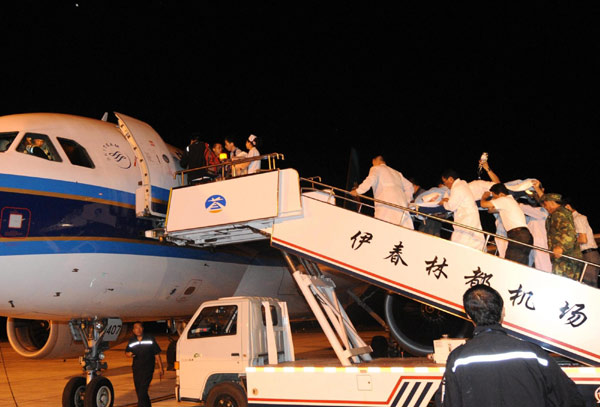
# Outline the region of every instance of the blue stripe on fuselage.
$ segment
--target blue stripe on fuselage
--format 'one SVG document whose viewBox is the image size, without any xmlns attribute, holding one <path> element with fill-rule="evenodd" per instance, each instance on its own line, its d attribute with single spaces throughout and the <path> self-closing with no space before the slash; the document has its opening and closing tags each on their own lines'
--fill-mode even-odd
<svg viewBox="0 0 600 407">
<path fill-rule="evenodd" d="M 41 195 L 0 190 L 0 203 L 2 211 L 2 217 L 0 225 L 0 237 L 17 238 L 34 238 L 75 237 L 84 236 L 94 238 L 115 238 L 139 240 L 143 236 L 145 231 L 154 228 L 152 221 L 145 219 L 137 218 L 133 207 L 120 206 L 112 200 L 108 201 L 97 201 L 66 197 Z M 9 228 L 8 223 L 9 213 L 13 211 L 21 211 L 25 217 L 21 229 Z"/>
<path fill-rule="evenodd" d="M 155 241 L 143 238 L 145 231 L 155 227 L 150 220 L 137 218 L 134 209 L 122 206 L 115 197 L 106 195 L 119 193 L 130 196 L 135 202 L 135 195 L 120 191 L 83 184 L 37 178 L 0 174 L 0 209 L 3 215 L 0 221 L 0 256 L 88 253 L 123 254 L 205 260 L 228 263 L 254 264 L 267 266 L 284 265 L 281 257 L 263 252 L 264 248 L 258 246 L 256 250 L 249 247 L 239 250 L 232 247 L 210 251 L 196 248 L 187 248 L 171 245 L 159 244 Z M 16 229 L 10 226 L 8 220 L 12 211 L 23 215 L 22 228 Z M 98 202 L 86 198 L 84 197 L 100 198 Z"/>
<path fill-rule="evenodd" d="M 8 174 L 0 174 L 0 188 L 18 189 L 59 194 L 75 195 L 83 197 L 108 200 L 135 206 L 135 193 L 128 192 L 109 188 L 75 182 Z M 152 195 L 157 199 L 168 201 L 170 191 L 168 189 L 152 186 Z"/>
<path fill-rule="evenodd" d="M 131 241 L 83 238 L 69 240 L 40 240 L 6 239 L 0 240 L 0 259 L 7 256 L 54 255 L 85 254 L 99 254 L 122 255 L 149 256 L 176 259 L 183 259 L 230 264 L 239 264 L 272 267 L 276 266 L 285 267 L 283 260 L 276 252 L 262 252 L 258 255 L 250 250 L 238 250 L 234 247 L 224 247 L 213 250 L 184 247 L 168 244 L 162 244 L 152 241 Z"/>
<path fill-rule="evenodd" d="M 73 240 L 28 240 L 16 239 L 12 241 L 6 239 L 0 242 L 1 247 L 0 256 L 38 255 L 57 254 L 111 254 L 134 255 L 164 257 L 204 260 L 223 262 L 243 262 L 243 258 L 226 253 L 212 253 L 207 250 L 181 247 L 141 241 L 135 242 L 112 240 L 95 240 L 91 238 L 81 238 Z"/>
<path fill-rule="evenodd" d="M 153 198 L 166 202 L 168 202 L 170 194 L 170 190 L 154 186 L 152 186 L 151 191 Z"/>
</svg>

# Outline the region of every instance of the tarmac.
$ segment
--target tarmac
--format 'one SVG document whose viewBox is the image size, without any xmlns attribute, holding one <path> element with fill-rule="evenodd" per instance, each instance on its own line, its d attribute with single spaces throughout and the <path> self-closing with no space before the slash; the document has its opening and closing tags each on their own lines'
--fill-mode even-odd
<svg viewBox="0 0 600 407">
<path fill-rule="evenodd" d="M 40 360 L 27 359 L 20 356 L 11 348 L 8 342 L 1 342 L 0 347 L 0 407 L 50 407 L 61 406 L 63 388 L 70 378 L 81 375 L 83 371 L 77 358 Z M 115 394 L 114 407 L 133 407 L 137 405 L 137 398 L 134 388 L 131 370 L 131 359 L 126 357 L 124 350 L 127 343 L 122 343 L 105 352 L 108 369 L 101 373 L 112 382 Z M 293 333 L 296 359 L 321 358 L 332 358 L 336 357 L 327 340 L 321 332 L 305 333 Z M 198 406 L 203 404 L 188 402 L 176 402 L 174 395 L 176 371 L 165 371 L 165 375 L 161 378 L 156 370 L 149 393 L 155 407 Z M 166 351 L 170 339 L 165 335 L 155 335 L 162 350 L 162 359 L 166 369 Z M 369 344 L 372 337 L 383 332 L 370 331 L 359 334 Z"/>
</svg>

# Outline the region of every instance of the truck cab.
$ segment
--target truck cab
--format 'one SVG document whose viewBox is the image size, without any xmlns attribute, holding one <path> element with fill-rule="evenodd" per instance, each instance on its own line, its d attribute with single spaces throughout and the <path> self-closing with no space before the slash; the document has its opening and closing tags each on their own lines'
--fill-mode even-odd
<svg viewBox="0 0 600 407">
<path fill-rule="evenodd" d="M 177 377 L 176 396 L 178 401 L 204 401 L 209 405 L 214 405 L 224 393 L 229 398 L 239 395 L 238 405 L 246 405 L 245 371 L 247 367 L 293 361 L 294 355 L 288 314 L 286 304 L 275 299 L 260 297 L 229 297 L 207 302 L 200 306 L 182 333 L 177 343 Z"/>
</svg>

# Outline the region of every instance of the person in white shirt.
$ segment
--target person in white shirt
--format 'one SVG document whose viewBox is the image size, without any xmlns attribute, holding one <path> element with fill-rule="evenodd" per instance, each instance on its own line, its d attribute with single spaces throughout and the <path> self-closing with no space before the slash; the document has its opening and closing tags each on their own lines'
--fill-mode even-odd
<svg viewBox="0 0 600 407">
<path fill-rule="evenodd" d="M 225 147 L 229 154 L 229 159 L 233 161 L 241 159 L 246 158 L 247 153 L 243 151 L 235 145 L 234 139 L 227 137 L 224 141 Z M 237 165 L 233 165 L 231 169 L 231 175 L 235 176 L 246 175 L 246 170 L 247 164 L 245 167 L 242 163 Z"/>
<path fill-rule="evenodd" d="M 374 199 L 387 202 L 404 207 L 408 207 L 408 203 L 412 200 L 414 189 L 413 184 L 409 181 L 399 172 L 386 165 L 383 156 L 379 155 L 372 159 L 372 165 L 369 174 L 361 184 L 350 192 L 354 197 L 365 193 L 372 188 Z M 413 230 L 413 223 L 409 212 L 404 210 L 381 203 L 375 201 L 375 217 L 382 220 L 409 228 Z"/>
<path fill-rule="evenodd" d="M 491 169 L 488 161 L 480 161 L 479 164 L 481 169 L 486 171 L 491 181 L 488 181 L 480 179 L 468 182 L 468 186 L 472 193 L 476 203 L 480 201 L 484 193 L 489 191 L 490 188 L 495 184 L 501 182 L 500 179 Z M 496 249 L 499 256 L 504 258 L 507 247 L 507 241 L 503 239 L 495 239 Z M 497 235 L 506 237 L 506 232 L 499 218 L 498 214 L 494 214 Z"/>
<path fill-rule="evenodd" d="M 443 184 L 450 189 L 450 196 L 442 199 L 441 202 L 446 210 L 454 212 L 454 222 L 480 230 L 482 229 L 479 213 L 474 197 L 466 181 L 460 179 L 458 174 L 452 170 L 446 170 L 441 176 Z M 454 230 L 450 240 L 480 250 L 484 250 L 485 239 L 483 233 L 454 225 Z"/>
<path fill-rule="evenodd" d="M 593 231 L 587 219 L 587 216 L 581 214 L 574 209 L 571 204 L 566 204 L 565 208 L 572 212 L 577 238 L 584 260 L 594 263 L 600 264 L 600 255 L 598 252 L 598 247 L 595 240 Z M 598 288 L 598 277 L 599 269 L 594 266 L 587 265 L 583 279 L 583 282 L 596 288 Z"/>
<path fill-rule="evenodd" d="M 539 206 L 533 206 L 529 204 L 519 203 L 520 208 L 522 209 L 526 217 L 527 225 L 533 237 L 534 246 L 548 250 L 548 241 L 545 223 L 549 213 L 543 208 Z M 539 270 L 547 272 L 552 272 L 552 265 L 549 253 L 535 249 L 531 251 L 529 264 Z"/>
<path fill-rule="evenodd" d="M 525 216 L 523 212 L 504 184 L 498 183 L 492 186 L 489 191 L 483 194 L 481 201 L 481 206 L 489 210 L 498 212 L 508 238 L 529 245 L 533 245 L 533 237 L 528 228 Z M 521 245 L 509 240 L 505 255 L 506 259 L 515 261 L 525 265 L 529 265 L 529 256 L 531 249 L 529 246 Z"/>
<path fill-rule="evenodd" d="M 501 182 L 499 177 L 492 171 L 487 161 L 480 161 L 480 165 L 482 169 L 486 171 L 491 181 L 482 180 L 480 179 L 472 181 L 468 183 L 470 189 L 476 201 L 480 201 L 483 194 L 488 191 L 495 184 Z"/>
</svg>

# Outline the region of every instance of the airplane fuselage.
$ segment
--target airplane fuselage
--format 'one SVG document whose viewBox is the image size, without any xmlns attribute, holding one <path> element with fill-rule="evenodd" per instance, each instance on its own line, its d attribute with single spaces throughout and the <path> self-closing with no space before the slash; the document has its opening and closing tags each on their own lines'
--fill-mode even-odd
<svg viewBox="0 0 600 407">
<path fill-rule="evenodd" d="M 282 261 L 271 253 L 265 244 L 212 251 L 162 244 L 144 238 L 144 231 L 156 227 L 157 219 L 137 217 L 136 196 L 148 169 L 151 179 L 151 211 L 165 213 L 170 188 L 177 185 L 174 175 L 180 169 L 175 149 L 166 145 L 151 128 L 135 123 L 138 135 L 137 144 L 132 145 L 117 125 L 109 122 L 60 114 L 24 114 L 0 117 L 0 315 L 16 318 L 62 320 L 85 317 L 119 316 L 125 321 L 190 316 L 200 303 L 208 299 L 241 294 L 261 294 L 283 297 L 298 296 L 292 280 L 284 269 Z M 50 159 L 31 154 L 26 144 L 41 134 Z M 139 137 L 140 130 L 149 134 Z M 136 149 L 143 150 L 142 157 Z M 146 167 L 140 165 L 145 159 Z"/>
</svg>

